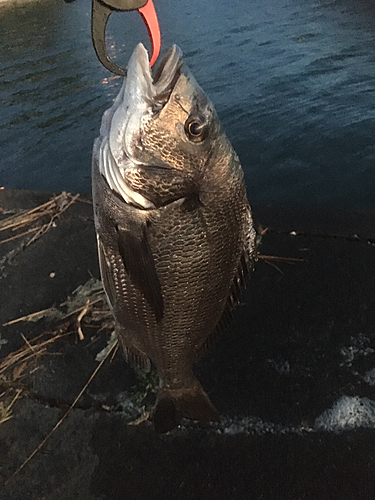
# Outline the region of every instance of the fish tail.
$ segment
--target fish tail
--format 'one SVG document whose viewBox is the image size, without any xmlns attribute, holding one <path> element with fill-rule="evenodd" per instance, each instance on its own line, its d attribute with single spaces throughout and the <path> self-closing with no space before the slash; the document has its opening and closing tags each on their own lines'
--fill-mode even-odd
<svg viewBox="0 0 375 500">
<path fill-rule="evenodd" d="M 188 419 L 195 420 L 202 422 L 219 421 L 220 419 L 219 414 L 200 384 L 197 382 L 191 387 L 179 389 L 170 389 L 163 386 L 160 390 L 152 418 L 156 432 L 162 433 L 169 431 L 178 426 L 180 420 L 184 417 Z"/>
</svg>

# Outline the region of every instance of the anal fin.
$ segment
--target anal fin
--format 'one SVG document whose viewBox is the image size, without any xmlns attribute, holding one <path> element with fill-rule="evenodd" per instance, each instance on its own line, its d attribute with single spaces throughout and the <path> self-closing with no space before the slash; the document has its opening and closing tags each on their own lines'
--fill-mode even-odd
<svg viewBox="0 0 375 500">
<path fill-rule="evenodd" d="M 125 337 L 120 333 L 118 336 L 119 341 L 123 350 L 124 355 L 126 360 L 130 365 L 135 366 L 140 368 L 147 373 L 149 373 L 151 369 L 151 362 L 148 356 L 142 351 L 136 347 Z"/>
</svg>

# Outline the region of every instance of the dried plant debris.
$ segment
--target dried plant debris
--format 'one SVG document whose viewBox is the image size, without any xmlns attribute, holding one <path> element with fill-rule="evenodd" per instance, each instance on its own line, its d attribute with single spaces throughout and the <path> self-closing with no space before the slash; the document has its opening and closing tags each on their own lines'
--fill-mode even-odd
<svg viewBox="0 0 375 500">
<path fill-rule="evenodd" d="M 29 456 L 22 463 L 16 470 L 7 480 L 4 484 L 8 484 L 33 458 L 42 448 L 56 430 L 57 430 L 72 411 L 83 394 L 106 360 L 106 358 L 111 354 L 110 350 L 107 355 L 98 365 L 71 405 L 48 434 L 39 444 Z"/>
<path fill-rule="evenodd" d="M 25 343 L 21 348 L 14 352 L 12 352 L 1 361 L 0 366 L 0 384 L 5 381 L 12 382 L 16 382 L 21 376 L 24 371 L 28 368 L 43 354 L 47 352 L 48 346 L 69 333 L 58 330 L 53 332 L 44 333 L 29 341 L 21 334 Z"/>
<path fill-rule="evenodd" d="M 156 369 L 146 374 L 140 371 L 137 374 L 139 381 L 127 391 L 120 392 L 116 397 L 116 402 L 110 406 L 108 405 L 102 405 L 102 409 L 110 413 L 120 414 L 124 423 L 130 425 L 136 425 L 148 419 L 155 404 L 156 397 L 159 387 L 159 378 Z"/>
<path fill-rule="evenodd" d="M 281 270 L 275 263 L 276 262 L 284 263 L 293 264 L 304 262 L 304 259 L 271 255 L 266 255 L 259 253 L 259 249 L 261 246 L 263 241 L 263 237 L 268 233 L 269 229 L 268 227 L 264 227 L 259 225 L 257 229 L 256 246 L 257 250 L 256 255 L 256 260 L 262 260 L 266 263 L 273 267 L 282 274 L 285 274 Z"/>
<path fill-rule="evenodd" d="M 18 318 L 8 322 L 4 326 L 22 322 L 37 321 L 43 318 L 48 319 L 48 330 L 36 337 L 29 340 L 21 333 L 25 344 L 16 351 L 11 353 L 0 362 L 0 378 L 15 382 L 23 373 L 29 372 L 34 367 L 33 363 L 42 355 L 49 351 L 52 344 L 68 335 L 76 335 L 80 340 L 84 340 L 84 330 L 91 328 L 90 335 L 101 332 L 106 329 L 110 331 L 114 329 L 114 322 L 107 304 L 101 282 L 92 277 L 86 284 L 79 287 L 62 303 L 57 307 L 53 307 Z M 113 339 L 111 346 L 115 343 Z"/>
<path fill-rule="evenodd" d="M 92 278 L 83 285 L 81 285 L 76 289 L 73 292 L 65 301 L 60 304 L 60 309 L 65 308 L 65 317 L 75 313 L 79 310 L 86 306 L 88 301 L 92 305 L 97 302 L 105 300 L 105 296 L 103 288 L 101 281 L 94 278 Z M 108 311 L 110 310 L 106 308 Z"/>
<path fill-rule="evenodd" d="M 68 298 L 57 307 L 53 306 L 49 308 L 34 312 L 7 322 L 2 326 L 7 326 L 21 322 L 36 322 L 43 318 L 47 318 L 51 320 L 62 320 L 67 319 L 72 316 L 77 315 L 80 323 L 86 315 L 89 321 L 90 316 L 101 318 L 103 317 L 107 318 L 111 315 L 106 301 L 104 292 L 101 281 L 91 277 L 84 285 L 80 285 Z"/>
<path fill-rule="evenodd" d="M 27 321 L 28 322 L 36 322 L 43 318 L 50 318 L 54 319 L 60 317 L 60 311 L 53 306 L 49 308 L 38 311 L 9 321 L 3 324 L 3 326 L 7 326 L 21 322 Z"/>
<path fill-rule="evenodd" d="M 17 399 L 28 394 L 28 388 L 23 379 L 26 375 L 30 375 L 39 369 L 39 358 L 46 354 L 59 354 L 59 348 L 50 349 L 56 342 L 70 335 L 84 339 L 83 330 L 90 327 L 94 328 L 94 335 L 106 329 L 110 331 L 114 329 L 114 323 L 106 301 L 101 282 L 93 278 L 85 284 L 79 287 L 58 307 L 53 307 L 43 311 L 39 311 L 12 321 L 7 324 L 19 322 L 36 321 L 42 318 L 46 318 L 52 321 L 53 328 L 46 331 L 34 338 L 29 340 L 21 333 L 24 343 L 21 348 L 5 357 L 0 363 L 0 424 L 5 422 L 12 417 L 12 407 Z M 8 481 L 24 467 L 42 447 L 52 434 L 58 428 L 75 406 L 107 358 L 112 358 L 117 348 L 117 337 L 113 334 L 110 339 L 109 344 L 98 365 L 69 408 L 51 431 L 28 458 L 24 461 Z"/>
<path fill-rule="evenodd" d="M 6 218 L 0 221 L 0 232 L 5 231 L 11 231 L 12 236 L 8 234 L 4 239 L 0 240 L 0 244 L 11 241 L 29 234 L 30 236 L 26 243 L 27 246 L 44 234 L 55 224 L 57 219 L 79 198 L 79 194 L 73 195 L 69 193 L 64 192 L 52 198 L 47 202 L 30 210 L 19 213 Z"/>
<path fill-rule="evenodd" d="M 12 408 L 14 404 L 19 397 L 22 391 L 18 389 L 19 390 L 9 390 L 4 392 L 0 394 L 0 425 L 12 418 Z"/>
<path fill-rule="evenodd" d="M 56 342 L 70 335 L 74 335 L 80 340 L 87 340 L 86 346 L 90 346 L 93 342 L 93 338 L 98 337 L 102 339 L 106 332 L 108 338 L 106 347 L 98 352 L 95 360 L 101 365 L 108 357 L 110 361 L 114 356 L 118 348 L 118 342 L 113 319 L 107 303 L 101 282 L 93 278 L 78 288 L 59 306 L 30 314 L 7 323 L 8 325 L 20 322 L 36 321 L 43 318 L 48 320 L 47 326 L 53 326 L 40 335 L 29 340 L 21 334 L 24 341 L 23 346 L 3 359 L 0 364 L 0 386 L 4 388 L 12 388 L 17 387 L 24 390 L 27 395 L 27 386 L 24 382 L 25 378 L 38 369 L 40 357 L 45 355 L 58 353 L 59 347 L 51 348 Z M 139 418 L 143 420 L 154 402 L 159 381 L 155 370 L 148 374 L 136 369 L 139 382 L 129 390 L 129 395 L 124 393 L 121 401 L 110 407 L 102 408 L 108 411 L 122 412 L 126 422 Z M 86 338 L 84 332 L 88 333 Z"/>
</svg>

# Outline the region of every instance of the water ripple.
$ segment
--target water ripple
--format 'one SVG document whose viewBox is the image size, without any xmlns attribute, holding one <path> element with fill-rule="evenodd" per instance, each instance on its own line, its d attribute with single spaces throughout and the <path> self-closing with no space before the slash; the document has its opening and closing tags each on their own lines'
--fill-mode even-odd
<svg viewBox="0 0 375 500">
<path fill-rule="evenodd" d="M 352 207 L 372 210 L 375 200 L 375 180 L 373 174 L 375 119 L 374 93 L 375 87 L 375 8 L 373 2 L 353 2 L 326 0 L 244 2 L 240 0 L 197 0 L 168 2 L 161 0 L 157 5 L 163 36 L 163 49 L 176 42 L 183 49 L 186 60 L 200 84 L 213 100 L 229 137 L 241 158 L 251 190 L 252 203 L 279 203 L 297 205 L 347 206 L 348 198 Z M 90 192 L 90 171 L 92 140 L 98 134 L 102 112 L 110 105 L 122 81 L 111 77 L 95 58 L 90 39 L 90 2 L 65 3 L 60 0 L 47 0 L 1 9 L 0 22 L 0 131 L 0 185 L 21 188 L 80 191 Z M 135 44 L 142 39 L 148 45 L 145 27 L 136 13 L 112 15 L 108 29 L 108 46 L 112 56 L 124 66 Z"/>
</svg>

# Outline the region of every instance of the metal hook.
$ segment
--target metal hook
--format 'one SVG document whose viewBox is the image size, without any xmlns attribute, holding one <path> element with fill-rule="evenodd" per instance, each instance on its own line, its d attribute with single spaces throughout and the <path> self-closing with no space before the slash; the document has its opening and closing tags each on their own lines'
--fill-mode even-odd
<svg viewBox="0 0 375 500">
<path fill-rule="evenodd" d="M 153 5 L 152 0 L 92 0 L 92 9 L 91 30 L 93 46 L 99 60 L 107 70 L 115 74 L 122 76 L 126 76 L 126 71 L 115 64 L 109 57 L 106 50 L 105 37 L 106 27 L 110 14 L 114 11 L 129 11 L 138 9 L 144 20 L 147 26 L 151 40 L 153 53 L 152 56 L 151 65 L 155 62 L 159 54 L 160 48 L 160 31 L 155 10 Z"/>
</svg>

